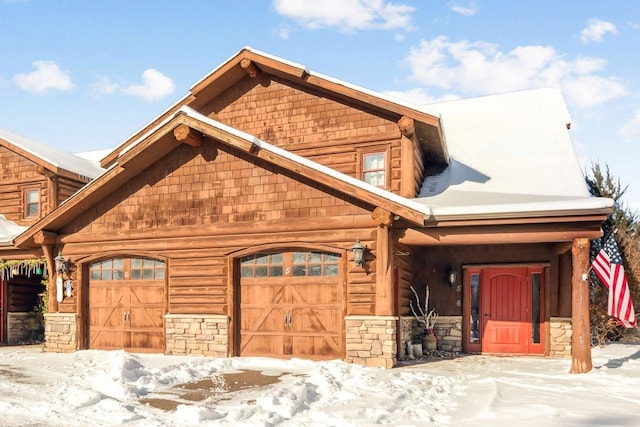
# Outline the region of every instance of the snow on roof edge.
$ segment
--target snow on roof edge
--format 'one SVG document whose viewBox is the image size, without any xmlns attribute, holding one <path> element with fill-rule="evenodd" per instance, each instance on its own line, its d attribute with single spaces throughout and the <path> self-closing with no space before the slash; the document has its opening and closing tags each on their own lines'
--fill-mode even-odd
<svg viewBox="0 0 640 427">
<path fill-rule="evenodd" d="M 12 221 L 7 219 L 3 214 L 0 214 L 0 246 L 12 246 L 14 239 L 28 229 L 29 227 L 19 225 Z"/>
<path fill-rule="evenodd" d="M 257 54 L 282 63 L 299 68 L 304 69 L 307 74 L 317 77 L 352 90 L 366 94 L 416 111 L 421 113 L 430 115 L 438 118 L 439 116 L 430 113 L 424 110 L 418 105 L 406 100 L 388 95 L 347 82 L 318 72 L 311 70 L 304 65 L 279 57 L 247 46 L 243 48 Z"/>
<path fill-rule="evenodd" d="M 526 203 L 510 203 L 485 205 L 438 207 L 432 207 L 433 216 L 438 220 L 477 219 L 491 218 L 492 219 L 502 218 L 531 217 L 543 217 L 561 213 L 564 215 L 569 215 L 585 213 L 593 213 L 594 210 L 599 211 L 607 211 L 613 207 L 614 203 L 612 199 L 601 197 L 589 197 L 581 199 L 577 198 L 572 200 Z"/>
<path fill-rule="evenodd" d="M 89 179 L 93 179 L 97 176 L 101 174 L 102 169 L 97 163 L 57 148 L 31 139 L 26 137 L 4 129 L 0 129 L 0 137 L 10 143 L 30 154 L 46 162 L 55 167 L 71 172 Z M 52 155 L 59 156 L 64 161 L 57 161 L 52 159 Z"/>
</svg>

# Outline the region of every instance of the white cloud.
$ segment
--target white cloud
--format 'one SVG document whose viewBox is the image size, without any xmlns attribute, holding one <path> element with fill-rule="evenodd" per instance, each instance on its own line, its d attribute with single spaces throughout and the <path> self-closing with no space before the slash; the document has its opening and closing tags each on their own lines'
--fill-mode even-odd
<svg viewBox="0 0 640 427">
<path fill-rule="evenodd" d="M 13 75 L 13 82 L 23 90 L 39 93 L 43 93 L 49 90 L 69 90 L 74 86 L 68 72 L 61 70 L 55 62 L 51 61 L 35 61 L 32 64 L 36 69 L 30 73 L 24 73 Z"/>
<path fill-rule="evenodd" d="M 415 88 L 405 91 L 390 91 L 382 92 L 387 96 L 406 101 L 419 106 L 440 102 L 449 101 L 459 99 L 458 96 L 451 94 L 446 94 L 440 97 L 433 96 L 421 88 Z"/>
<path fill-rule="evenodd" d="M 453 3 L 451 6 L 451 10 L 459 14 L 466 16 L 472 16 L 474 15 L 478 12 L 478 8 L 474 1 L 473 3 L 472 3 L 468 6 L 463 6 L 457 3 Z"/>
<path fill-rule="evenodd" d="M 543 87 L 561 87 L 569 103 L 579 107 L 590 107 L 626 94 L 626 88 L 615 78 L 596 75 L 607 66 L 606 60 L 599 58 L 579 57 L 573 60 L 567 59 L 550 46 L 519 46 L 509 52 L 502 52 L 497 45 L 480 41 L 476 42 L 461 41 L 452 43 L 447 37 L 442 36 L 431 40 L 421 41 L 419 45 L 412 48 L 405 59 L 411 70 L 411 80 L 422 85 L 433 86 L 471 96 L 491 94 Z"/>
<path fill-rule="evenodd" d="M 278 37 L 284 40 L 288 40 L 290 37 L 290 30 L 288 27 L 284 26 L 277 29 L 276 33 Z"/>
<path fill-rule="evenodd" d="M 580 35 L 581 42 L 585 44 L 593 42 L 601 42 L 605 34 L 609 33 L 613 34 L 617 34 L 617 27 L 612 23 L 598 19 L 599 18 L 593 18 L 588 21 L 587 27 L 583 29 Z"/>
<path fill-rule="evenodd" d="M 628 140 L 640 140 L 640 109 L 635 111 L 635 116 L 630 120 L 620 129 L 619 134 L 623 139 Z"/>
<path fill-rule="evenodd" d="M 353 32 L 359 30 L 382 29 L 411 29 L 411 13 L 416 9 L 404 4 L 397 4 L 383 0 L 274 0 L 273 5 L 278 13 L 295 20 L 306 28 L 313 29 L 336 27 L 345 32 Z"/>
<path fill-rule="evenodd" d="M 150 69 L 145 70 L 142 76 L 143 81 L 143 85 L 133 85 L 123 89 L 122 92 L 128 95 L 138 96 L 148 101 L 154 101 L 159 100 L 171 94 L 175 90 L 175 85 L 171 79 L 155 69 L 150 68 Z"/>
<path fill-rule="evenodd" d="M 98 76 L 97 81 L 91 85 L 94 93 L 100 95 L 108 95 L 112 94 L 117 91 L 119 86 L 116 82 L 114 84 L 108 76 Z"/>
</svg>

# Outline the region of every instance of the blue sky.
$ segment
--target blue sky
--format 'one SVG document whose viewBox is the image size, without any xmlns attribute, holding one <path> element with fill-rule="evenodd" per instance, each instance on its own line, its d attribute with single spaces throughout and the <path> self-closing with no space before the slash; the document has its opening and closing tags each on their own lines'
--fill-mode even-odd
<svg viewBox="0 0 640 427">
<path fill-rule="evenodd" d="M 172 1 L 0 0 L 0 127 L 72 152 L 113 148 L 184 95 L 195 82 L 246 45 L 303 65 L 317 72 L 376 91 L 402 97 L 419 104 L 541 87 L 561 87 L 573 119 L 571 136 L 585 170 L 594 162 L 606 163 L 623 184 L 630 184 L 625 203 L 632 208 L 640 209 L 640 177 L 637 166 L 640 137 L 640 1 L 548 0 L 524 1 L 502 0 L 376 0 Z"/>
</svg>

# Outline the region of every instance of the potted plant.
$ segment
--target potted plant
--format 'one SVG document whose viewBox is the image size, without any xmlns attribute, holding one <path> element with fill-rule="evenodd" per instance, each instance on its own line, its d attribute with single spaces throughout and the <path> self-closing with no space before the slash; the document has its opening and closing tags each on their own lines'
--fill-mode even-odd
<svg viewBox="0 0 640 427">
<path fill-rule="evenodd" d="M 416 298 L 416 303 L 419 314 L 416 311 L 413 305 L 412 301 L 410 301 L 410 307 L 414 316 L 418 322 L 423 328 L 424 333 L 422 337 L 423 351 L 432 351 L 437 349 L 437 337 L 435 333 L 435 324 L 438 316 L 434 309 L 428 311 L 429 285 L 426 286 L 424 309 L 420 305 L 420 299 L 416 291 L 412 285 L 409 286 Z"/>
</svg>

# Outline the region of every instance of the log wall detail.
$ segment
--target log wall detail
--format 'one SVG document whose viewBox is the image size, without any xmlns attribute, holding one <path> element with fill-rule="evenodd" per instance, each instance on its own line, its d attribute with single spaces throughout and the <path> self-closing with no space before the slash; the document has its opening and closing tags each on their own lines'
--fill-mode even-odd
<svg viewBox="0 0 640 427">
<path fill-rule="evenodd" d="M 346 314 L 374 314 L 376 299 L 376 272 L 354 266 L 350 249 L 357 237 L 370 249 L 369 256 L 374 257 L 376 244 L 375 224 L 367 210 L 349 202 L 348 197 L 331 194 L 332 190 L 310 183 L 300 182 L 288 173 L 260 163 L 254 165 L 246 155 L 207 141 L 198 147 L 182 145 L 66 226 L 60 237 L 64 255 L 80 265 L 89 254 L 95 259 L 117 255 L 149 254 L 167 260 L 168 314 L 205 314 L 230 315 L 229 287 L 229 260 L 235 252 L 262 245 L 305 248 L 315 244 L 328 245 L 349 255 L 346 273 Z M 74 295 L 60 303 L 60 312 L 75 312 L 79 303 L 77 297 L 78 283 L 74 282 Z"/>
</svg>

